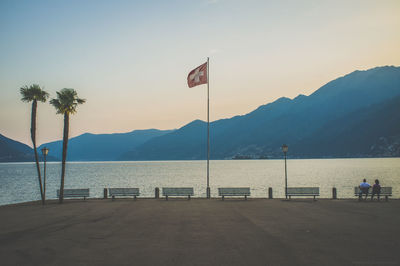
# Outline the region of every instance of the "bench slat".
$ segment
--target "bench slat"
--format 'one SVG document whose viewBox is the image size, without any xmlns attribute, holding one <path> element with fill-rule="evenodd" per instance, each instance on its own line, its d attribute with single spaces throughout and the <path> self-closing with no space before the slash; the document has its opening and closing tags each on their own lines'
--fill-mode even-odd
<svg viewBox="0 0 400 266">
<path fill-rule="evenodd" d="M 85 189 L 64 189 L 64 198 L 69 197 L 89 197 L 89 188 Z M 60 195 L 60 191 L 61 190 L 57 189 L 57 196 L 59 199 Z"/>
<path fill-rule="evenodd" d="M 192 187 L 164 187 L 163 186 L 162 191 L 163 196 L 192 196 L 194 195 L 194 191 Z"/>
<path fill-rule="evenodd" d="M 288 187 L 287 190 L 287 195 L 290 196 L 319 196 L 319 187 Z"/>
<path fill-rule="evenodd" d="M 381 187 L 381 190 L 380 195 L 387 196 L 392 196 L 392 187 Z M 360 188 L 359 187 L 355 187 L 354 190 L 355 195 L 358 196 L 360 191 Z M 372 194 L 372 187 L 370 187 L 368 191 L 368 194 Z"/>
<path fill-rule="evenodd" d="M 250 187 L 230 187 L 226 188 L 218 188 L 219 197 L 220 196 L 250 196 Z"/>
<path fill-rule="evenodd" d="M 139 188 L 108 188 L 109 194 L 109 196 L 138 196 L 140 195 Z"/>
</svg>

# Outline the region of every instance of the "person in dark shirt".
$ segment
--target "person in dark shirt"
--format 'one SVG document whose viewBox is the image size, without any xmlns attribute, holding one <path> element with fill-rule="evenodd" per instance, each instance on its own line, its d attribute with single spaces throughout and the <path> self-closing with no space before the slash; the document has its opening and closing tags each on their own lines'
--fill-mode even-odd
<svg viewBox="0 0 400 266">
<path fill-rule="evenodd" d="M 381 187 L 379 183 L 379 180 L 377 179 L 376 178 L 375 183 L 372 188 L 371 202 L 373 200 L 374 196 L 374 195 L 378 195 L 377 196 L 379 202 L 380 198 Z"/>
</svg>

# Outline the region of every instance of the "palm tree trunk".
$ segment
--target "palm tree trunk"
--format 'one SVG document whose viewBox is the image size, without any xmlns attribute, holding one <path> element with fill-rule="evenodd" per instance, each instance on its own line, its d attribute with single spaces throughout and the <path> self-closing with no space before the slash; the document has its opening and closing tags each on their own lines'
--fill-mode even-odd
<svg viewBox="0 0 400 266">
<path fill-rule="evenodd" d="M 60 196 L 59 201 L 60 205 L 63 201 L 64 187 L 65 168 L 66 166 L 67 149 L 68 145 L 69 123 L 69 114 L 70 113 L 66 112 L 64 114 L 64 123 L 63 142 L 62 162 L 61 182 L 60 189 Z"/>
<path fill-rule="evenodd" d="M 41 176 L 39 161 L 36 144 L 36 121 L 37 105 L 37 101 L 35 100 L 34 99 L 32 103 L 31 122 L 31 137 L 33 145 L 35 158 L 37 171 L 38 173 L 38 178 L 42 203 L 44 205 L 45 203 L 43 191 Z"/>
</svg>

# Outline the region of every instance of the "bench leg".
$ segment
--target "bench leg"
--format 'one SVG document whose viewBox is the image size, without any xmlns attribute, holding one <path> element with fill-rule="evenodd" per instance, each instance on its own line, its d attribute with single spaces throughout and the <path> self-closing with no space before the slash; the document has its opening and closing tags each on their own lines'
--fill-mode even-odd
<svg viewBox="0 0 400 266">
<path fill-rule="evenodd" d="M 222 196 L 222 200 L 224 201 L 224 196 Z"/>
<path fill-rule="evenodd" d="M 84 197 L 84 200 L 86 200 L 86 197 Z"/>
<path fill-rule="evenodd" d="M 291 195 L 289 195 L 289 200 L 291 200 Z"/>
<path fill-rule="evenodd" d="M 190 194 L 189 196 L 188 194 L 188 200 L 192 199 L 191 198 Z"/>
<path fill-rule="evenodd" d="M 315 195 L 313 200 L 316 201 L 316 197 Z"/>
<path fill-rule="evenodd" d="M 116 200 L 115 199 L 115 195 L 112 195 L 112 201 Z"/>
<path fill-rule="evenodd" d="M 136 194 L 134 197 L 134 200 L 138 199 L 137 198 Z"/>
<path fill-rule="evenodd" d="M 385 201 L 388 201 L 388 196 L 385 196 Z"/>
<path fill-rule="evenodd" d="M 166 195 L 166 201 L 168 201 L 168 195 Z"/>
<path fill-rule="evenodd" d="M 247 195 L 245 195 L 245 200 L 247 200 Z"/>
</svg>

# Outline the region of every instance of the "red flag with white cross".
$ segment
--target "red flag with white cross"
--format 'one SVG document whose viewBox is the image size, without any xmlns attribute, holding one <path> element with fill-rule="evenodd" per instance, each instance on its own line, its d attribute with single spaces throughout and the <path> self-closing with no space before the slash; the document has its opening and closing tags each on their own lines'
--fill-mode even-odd
<svg viewBox="0 0 400 266">
<path fill-rule="evenodd" d="M 187 80 L 189 88 L 191 88 L 195 86 L 203 84 L 207 84 L 208 80 L 207 73 L 207 62 L 192 70 L 187 77 Z"/>
</svg>

